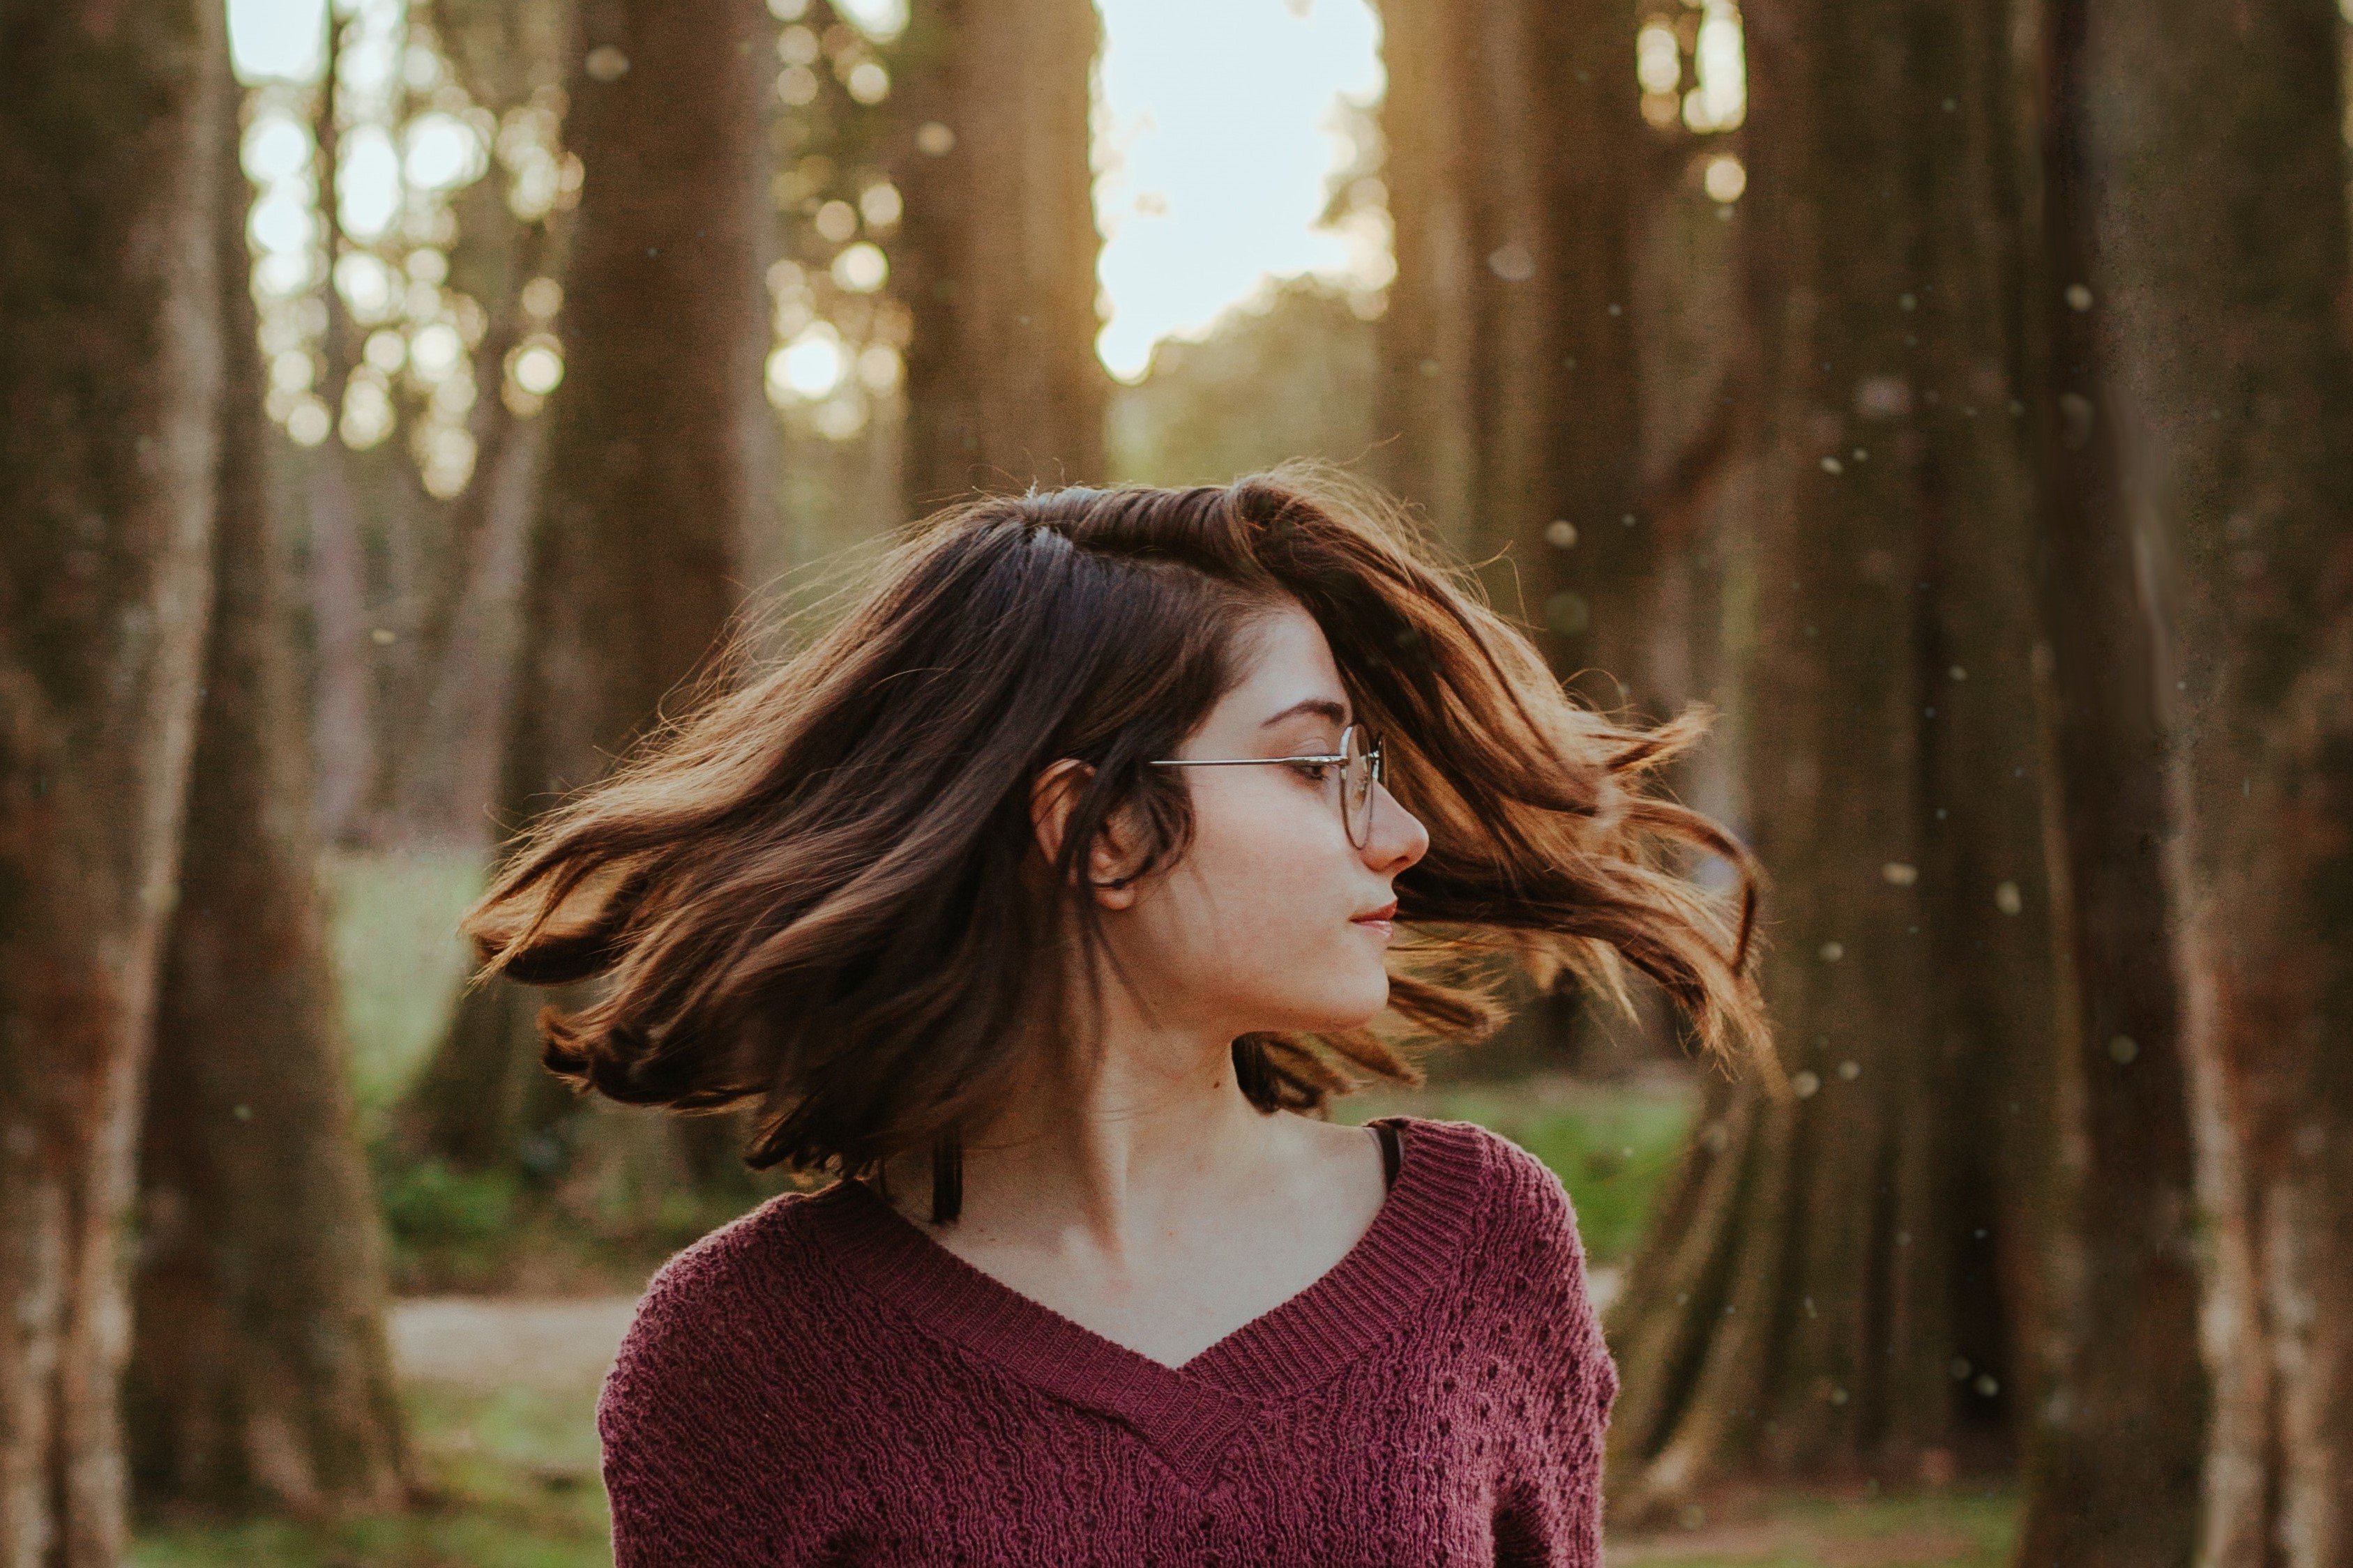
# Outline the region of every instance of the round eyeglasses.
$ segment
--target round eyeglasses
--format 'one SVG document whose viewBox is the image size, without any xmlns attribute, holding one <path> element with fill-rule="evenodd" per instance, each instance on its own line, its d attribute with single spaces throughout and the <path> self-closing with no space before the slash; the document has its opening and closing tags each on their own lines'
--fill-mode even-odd
<svg viewBox="0 0 2353 1568">
<path fill-rule="evenodd" d="M 1327 770 L 1338 770 L 1341 782 L 1340 806 L 1343 826 L 1351 845 L 1361 850 L 1369 843 L 1375 785 L 1384 779 L 1382 745 L 1361 726 L 1352 724 L 1342 731 L 1337 752 L 1279 757 L 1153 760 L 1149 765 L 1159 767 L 1283 765 Z"/>
</svg>

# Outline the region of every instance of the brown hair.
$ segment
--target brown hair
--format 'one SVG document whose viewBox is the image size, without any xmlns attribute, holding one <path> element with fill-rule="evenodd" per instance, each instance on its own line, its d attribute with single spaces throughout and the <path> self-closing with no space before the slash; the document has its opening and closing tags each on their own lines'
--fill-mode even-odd
<svg viewBox="0 0 2353 1568">
<path fill-rule="evenodd" d="M 1271 605 L 1293 600 L 1322 627 L 1361 721 L 1385 738 L 1393 794 L 1429 826 L 1429 853 L 1396 879 L 1399 922 L 1413 936 L 1392 954 L 1391 1026 L 1316 1037 L 1247 1036 L 1234 1047 L 1240 1087 L 1261 1109 L 1315 1109 L 1364 1074 L 1416 1082 L 1403 1043 L 1478 1038 L 1499 1020 L 1478 973 L 1500 952 L 1617 990 L 1623 959 L 1659 983 L 1714 1053 L 1767 1045 L 1747 964 L 1756 879 L 1746 853 L 1704 816 L 1643 790 L 1641 775 L 1697 736 L 1695 718 L 1650 731 L 1619 726 L 1573 702 L 1528 640 L 1436 557 L 1390 503 L 1321 471 L 1289 468 L 1221 488 L 1067 489 L 965 502 L 932 519 L 889 553 L 869 595 L 821 637 L 649 740 L 614 775 L 555 809 L 518 842 L 465 923 L 489 973 L 543 986 L 606 976 L 600 999 L 570 1014 L 542 1012 L 550 1069 L 618 1100 L 695 1110 L 758 1102 L 750 1164 L 866 1174 L 902 1152 L 934 1150 L 935 1214 L 954 1217 L 958 1137 L 1003 1105 L 1022 1059 L 1068 1019 L 1055 947 L 1072 931 L 1100 952 L 1099 910 L 1077 889 L 1086 847 L 1124 807 L 1143 829 L 1147 871 L 1183 854 L 1191 822 L 1183 779 L 1144 764 L 1174 750 L 1238 679 L 1239 632 Z M 1029 815 L 1030 782 L 1061 757 L 1092 764 L 1050 869 L 1039 856 Z M 1695 849 L 1726 858 L 1743 873 L 1736 898 L 1710 895 L 1662 858 Z"/>
</svg>

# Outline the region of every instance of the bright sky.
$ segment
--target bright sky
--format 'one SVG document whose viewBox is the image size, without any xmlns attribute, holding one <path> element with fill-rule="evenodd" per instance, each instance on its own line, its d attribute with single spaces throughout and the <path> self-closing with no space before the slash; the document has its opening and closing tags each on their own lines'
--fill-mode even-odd
<svg viewBox="0 0 2353 1568">
<path fill-rule="evenodd" d="M 1167 335 L 1200 335 L 1224 309 L 1251 295 L 1266 279 L 1315 271 L 1357 282 L 1380 281 L 1380 258 L 1366 255 L 1366 244 L 1316 226 L 1331 175 L 1356 161 L 1335 111 L 1341 94 L 1368 106 L 1383 90 L 1378 24 L 1364 0 L 1098 0 L 1105 26 L 1095 153 L 1099 174 L 1095 205 L 1106 240 L 1099 269 L 1111 309 L 1098 353 L 1115 375 L 1140 377 L 1154 342 Z"/>
<path fill-rule="evenodd" d="M 1096 132 L 1097 214 L 1106 239 L 1099 270 L 1109 310 L 1098 353 L 1113 374 L 1131 380 L 1144 373 L 1153 344 L 1166 335 L 1201 335 L 1225 309 L 1253 295 L 1267 279 L 1314 271 L 1361 286 L 1381 282 L 1387 268 L 1379 237 L 1362 231 L 1347 236 L 1316 226 L 1330 177 L 1356 160 L 1337 111 L 1341 96 L 1369 105 L 1382 90 L 1378 26 L 1366 0 L 1099 0 L 1105 29 Z M 243 78 L 313 79 L 322 66 L 324 0 L 227 0 L 233 48 Z M 842 8 L 887 31 L 895 0 L 845 0 Z"/>
</svg>

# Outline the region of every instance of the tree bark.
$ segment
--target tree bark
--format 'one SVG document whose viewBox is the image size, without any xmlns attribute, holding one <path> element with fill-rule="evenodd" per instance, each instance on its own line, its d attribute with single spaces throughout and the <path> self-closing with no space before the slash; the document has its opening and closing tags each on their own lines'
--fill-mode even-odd
<svg viewBox="0 0 2353 1568">
<path fill-rule="evenodd" d="M 124 1478 L 115 1385 L 125 1349 L 119 1240 L 132 1196 L 139 1085 L 176 862 L 207 610 L 221 348 L 214 220 L 221 146 L 234 128 L 222 10 L 216 4 L 10 6 L 0 27 L 0 1564 L 111 1565 L 125 1545 Z"/>
<path fill-rule="evenodd" d="M 535 523 L 500 793 L 506 825 L 521 826 L 565 793 L 590 784 L 658 718 L 665 697 L 708 665 L 743 591 L 738 555 L 754 529 L 773 525 L 773 415 L 761 390 L 768 317 L 764 279 L 770 250 L 767 110 L 773 29 L 758 0 L 730 0 L 716 10 L 628 1 L 581 7 L 567 131 L 587 174 L 570 243 L 563 320 L 568 369 L 549 406 L 545 478 Z M 409 1104 L 407 1121 L 422 1149 L 463 1167 L 552 1178 L 565 1169 L 583 1127 L 571 1097 L 539 1069 L 535 1015 L 545 996 L 501 981 L 468 991 Z"/>
<path fill-rule="evenodd" d="M 1641 395 L 1633 325 L 1632 236 L 1651 161 L 1629 61 L 1637 22 L 1630 5 L 1561 5 L 1544 0 L 1388 0 L 1384 11 L 1391 87 L 1383 110 L 1398 271 L 1386 320 L 1379 435 L 1397 443 L 1389 477 L 1483 573 L 1497 604 L 1523 607 L 1553 664 L 1599 708 L 1661 707 L 1650 676 L 1659 555 L 1655 531 L 1640 506 Z"/>
<path fill-rule="evenodd" d="M 2188 1568 L 2195 1550 L 2198 1481 L 2209 1399 L 2200 1359 L 2193 1152 L 2162 847 L 2170 835 L 2156 606 L 2127 503 L 2105 353 L 2084 289 L 2104 273 L 2094 247 L 2084 51 L 2088 0 L 2051 0 L 2040 14 L 2040 262 L 2028 272 L 2024 317 L 2039 342 L 2042 644 L 2038 650 L 2038 704 L 2050 737 L 2047 814 L 2058 994 L 2058 1154 L 2044 1258 L 2051 1300 L 2045 1342 L 2053 1396 L 2039 1402 L 2027 1436 L 2027 1500 L 2016 1559 L 2022 1568 Z"/>
<path fill-rule="evenodd" d="M 2258 0 L 2218 11 L 2168 0 L 2137 6 L 2087 0 L 2086 66 L 2094 163 L 2103 175 L 2094 226 L 2104 273 L 2088 302 L 2112 371 L 2135 500 L 2152 530 L 2151 568 L 2166 592 L 2171 799 L 2180 827 L 2168 850 L 2200 1188 L 2211 1247 L 2202 1320 L 2213 1394 L 2199 1559 L 2221 1568 L 2316 1568 L 2353 1557 L 2353 1066 L 2343 1043 L 2353 1029 L 2353 384 L 2338 19 L 2325 0 Z"/>
<path fill-rule="evenodd" d="M 190 786 L 177 906 L 167 940 L 141 1143 L 142 1235 L 133 1294 L 134 1336 L 126 1394 L 132 1484 L 145 1504 L 233 1512 L 272 1507 L 303 1513 L 396 1504 L 401 1497 L 401 1423 L 385 1330 L 385 1277 L 372 1185 L 358 1145 L 315 866 L 306 724 L 292 668 L 267 465 L 260 368 L 244 235 L 247 203 L 233 137 L 225 137 L 219 218 L 223 394 L 214 554 L 215 599 Z"/>
<path fill-rule="evenodd" d="M 1794 1094 L 1779 1101 L 1753 1078 L 1712 1084 L 1700 1129 L 1615 1317 L 1626 1384 L 1611 1435 L 1624 1513 L 1676 1506 L 1710 1475 L 1742 1463 L 1788 1475 L 1935 1476 L 2002 1448 L 2026 1364 L 2018 1336 L 2039 1318 L 2027 1246 L 2048 1108 L 2052 995 L 2030 654 L 2033 622 L 2025 443 L 2011 414 L 2018 341 L 2001 305 L 2019 265 L 2007 16 L 1996 6 L 1783 0 L 1748 9 L 1751 153 L 1746 273 L 1763 348 L 1753 619 L 1743 697 L 1749 835 L 1770 876 L 1765 986 Z"/>
<path fill-rule="evenodd" d="M 906 363 L 906 492 L 923 510 L 968 492 L 1103 481 L 1106 376 L 1095 356 L 1098 236 L 1093 215 L 1090 142 L 1091 72 L 1100 31 L 1092 0 L 913 0 L 910 24 L 897 48 L 896 116 L 887 156 L 907 203 L 902 236 L 892 251 L 895 291 L 913 314 Z"/>
</svg>

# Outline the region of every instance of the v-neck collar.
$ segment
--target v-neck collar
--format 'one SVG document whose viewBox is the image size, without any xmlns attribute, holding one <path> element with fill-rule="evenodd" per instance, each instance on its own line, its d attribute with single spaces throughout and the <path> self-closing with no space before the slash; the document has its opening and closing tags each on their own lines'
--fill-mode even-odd
<svg viewBox="0 0 2353 1568">
<path fill-rule="evenodd" d="M 1315 1386 L 1395 1329 L 1452 1269 L 1485 1176 L 1486 1146 L 1472 1125 L 1396 1117 L 1402 1146 L 1401 1167 L 1371 1226 L 1338 1263 L 1301 1291 L 1173 1368 L 1083 1327 L 958 1258 L 860 1182 L 843 1181 L 799 1205 L 845 1273 L 916 1323 L 1068 1403 L 1112 1416 L 1132 1427 L 1180 1475 L 1196 1487 L 1208 1486 L 1227 1451 L 1260 1406 Z"/>
</svg>

